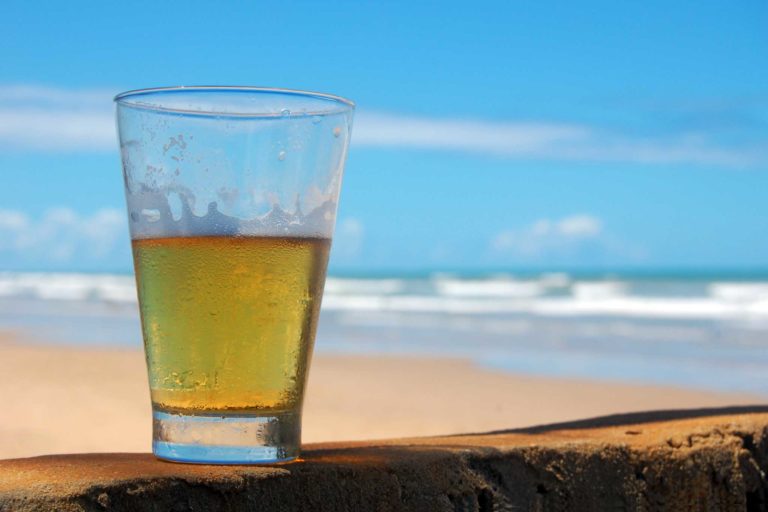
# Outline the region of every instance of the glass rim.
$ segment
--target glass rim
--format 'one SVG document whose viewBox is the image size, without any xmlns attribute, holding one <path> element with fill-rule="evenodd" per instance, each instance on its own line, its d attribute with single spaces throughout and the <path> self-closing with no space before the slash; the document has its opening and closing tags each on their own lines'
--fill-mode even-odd
<svg viewBox="0 0 768 512">
<path fill-rule="evenodd" d="M 354 110 L 356 106 L 354 102 L 341 96 L 325 93 L 293 89 L 253 86 L 196 85 L 198 86 L 174 86 L 147 88 L 130 90 L 117 94 L 112 100 L 119 106 L 171 114 L 208 117 L 263 118 L 298 117 L 309 116 L 324 116 L 343 113 Z M 149 96 L 162 96 L 181 92 L 200 93 L 209 93 L 226 92 L 281 95 L 307 98 L 327 102 L 328 108 L 310 111 L 306 110 L 291 113 L 255 111 L 235 112 L 220 111 L 216 109 L 194 110 L 133 101 L 134 99 Z"/>
</svg>

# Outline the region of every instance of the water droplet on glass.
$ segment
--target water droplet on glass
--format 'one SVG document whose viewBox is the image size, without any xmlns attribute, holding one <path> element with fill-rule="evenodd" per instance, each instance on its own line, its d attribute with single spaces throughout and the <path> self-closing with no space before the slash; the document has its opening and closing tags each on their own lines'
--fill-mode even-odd
<svg viewBox="0 0 768 512">
<path fill-rule="evenodd" d="M 281 113 L 282 116 L 288 116 L 292 113 L 291 112 L 289 109 L 285 108 L 286 109 L 282 109 L 280 113 Z"/>
<path fill-rule="evenodd" d="M 319 124 L 322 120 L 321 116 L 312 116 L 311 120 L 313 125 L 314 123 L 315 125 Z"/>
<path fill-rule="evenodd" d="M 156 222 L 160 220 L 161 215 L 159 209 L 142 209 L 141 214 L 147 222 Z"/>
<path fill-rule="evenodd" d="M 285 160 L 286 156 L 286 151 L 282 150 L 278 153 L 278 159 L 281 161 Z"/>
<path fill-rule="evenodd" d="M 333 135 L 338 138 L 341 134 L 341 127 L 338 126 L 333 129 Z"/>
</svg>

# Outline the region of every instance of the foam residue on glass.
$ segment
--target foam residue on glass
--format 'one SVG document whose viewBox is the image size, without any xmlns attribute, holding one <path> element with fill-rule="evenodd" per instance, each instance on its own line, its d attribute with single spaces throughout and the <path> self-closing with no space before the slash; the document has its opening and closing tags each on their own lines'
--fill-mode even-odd
<svg viewBox="0 0 768 512">
<path fill-rule="evenodd" d="M 245 219 L 223 214 L 219 209 L 217 202 L 208 203 L 205 215 L 199 215 L 191 208 L 195 198 L 174 191 L 167 194 L 144 190 L 133 197 L 130 219 L 131 238 L 138 239 L 173 236 L 284 236 L 330 238 L 333 230 L 337 206 L 335 202 L 326 200 L 305 214 L 297 197 L 293 210 L 285 210 L 281 205 L 276 203 L 264 214 Z"/>
<path fill-rule="evenodd" d="M 232 118 L 223 123 L 204 117 L 187 119 L 189 129 L 184 133 L 177 133 L 165 117 L 151 111 L 132 110 L 121 125 L 122 151 L 126 180 L 126 190 L 132 239 L 141 239 L 174 236 L 285 236 L 331 238 L 335 221 L 341 172 L 346 156 L 351 120 L 350 111 L 317 115 L 308 110 L 283 108 L 277 116 L 261 118 Z M 228 183 L 227 187 L 211 187 L 215 183 Z"/>
</svg>

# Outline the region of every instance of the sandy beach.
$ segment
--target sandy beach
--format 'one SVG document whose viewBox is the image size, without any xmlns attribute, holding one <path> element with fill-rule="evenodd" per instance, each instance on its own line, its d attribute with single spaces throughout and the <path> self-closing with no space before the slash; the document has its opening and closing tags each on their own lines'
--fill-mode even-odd
<svg viewBox="0 0 768 512">
<path fill-rule="evenodd" d="M 606 382 L 513 375 L 484 369 L 465 360 L 385 356 L 319 355 L 313 362 L 304 413 L 304 442 L 386 438 L 488 431 L 579 419 L 622 412 L 754 404 L 764 401 L 756 396 Z M 142 352 L 131 350 L 57 347 L 16 341 L 6 334 L 0 342 L 0 399 L 3 405 L 0 415 L 0 458 L 22 457 L 50 453 L 93 452 L 149 452 L 151 429 L 149 397 Z"/>
</svg>

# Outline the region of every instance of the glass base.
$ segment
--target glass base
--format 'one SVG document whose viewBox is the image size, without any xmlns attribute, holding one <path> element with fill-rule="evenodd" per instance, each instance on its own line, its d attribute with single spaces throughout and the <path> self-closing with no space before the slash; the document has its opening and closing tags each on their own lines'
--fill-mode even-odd
<svg viewBox="0 0 768 512">
<path fill-rule="evenodd" d="M 157 457 L 168 461 L 203 464 L 260 464 L 286 462 L 296 459 L 299 453 L 301 430 L 300 413 L 294 412 L 275 413 L 267 415 L 230 416 L 172 414 L 159 411 L 153 411 L 153 453 Z"/>
</svg>

